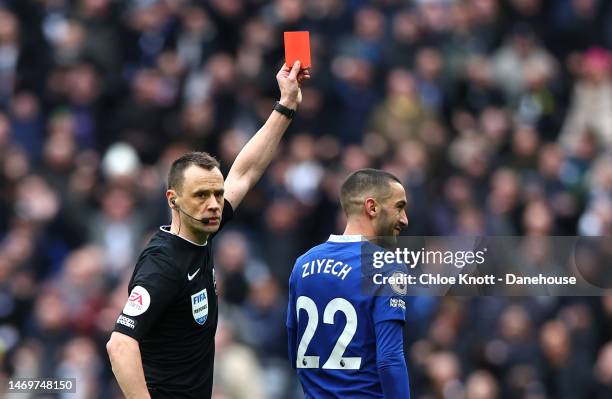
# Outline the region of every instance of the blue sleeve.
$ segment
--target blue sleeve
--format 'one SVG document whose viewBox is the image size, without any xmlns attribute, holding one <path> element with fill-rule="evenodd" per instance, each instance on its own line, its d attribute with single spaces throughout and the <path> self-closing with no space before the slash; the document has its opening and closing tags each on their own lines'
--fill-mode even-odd
<svg viewBox="0 0 612 399">
<path fill-rule="evenodd" d="M 287 319 L 286 324 L 288 336 L 288 355 L 290 363 L 293 368 L 296 368 L 296 364 L 297 350 L 296 346 L 297 344 L 297 322 L 295 312 L 295 307 L 294 288 L 292 282 L 293 273 L 290 278 L 289 285 L 289 293 L 287 313 Z"/>
<path fill-rule="evenodd" d="M 374 303 L 373 316 L 373 323 L 376 324 L 382 321 L 393 320 L 399 321 L 403 323 L 405 321 L 406 305 L 404 300 L 398 296 L 375 296 L 373 299 Z"/>
<path fill-rule="evenodd" d="M 291 365 L 295 370 L 296 366 L 296 359 L 297 353 L 296 349 L 297 335 L 297 329 L 295 328 L 288 327 L 288 352 L 289 360 Z"/>
<path fill-rule="evenodd" d="M 410 399 L 409 381 L 407 367 L 405 361 L 403 347 L 403 322 L 395 320 L 388 320 L 376 323 L 375 327 L 377 347 L 377 367 L 380 377 L 382 387 L 385 399 Z"/>
</svg>

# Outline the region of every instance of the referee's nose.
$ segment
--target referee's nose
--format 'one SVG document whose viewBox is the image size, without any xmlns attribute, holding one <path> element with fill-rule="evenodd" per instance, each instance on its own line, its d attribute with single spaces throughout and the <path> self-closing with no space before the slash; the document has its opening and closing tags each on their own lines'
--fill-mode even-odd
<svg viewBox="0 0 612 399">
<path fill-rule="evenodd" d="M 221 208 L 221 204 L 219 203 L 214 195 L 212 195 L 207 203 L 206 210 L 207 211 L 213 213 L 219 213 Z"/>
</svg>

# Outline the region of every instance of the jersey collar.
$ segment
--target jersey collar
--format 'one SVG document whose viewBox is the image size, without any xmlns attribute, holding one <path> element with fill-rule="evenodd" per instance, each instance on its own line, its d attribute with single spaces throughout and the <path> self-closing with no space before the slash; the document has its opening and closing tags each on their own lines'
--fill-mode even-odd
<svg viewBox="0 0 612 399">
<path fill-rule="evenodd" d="M 358 242 L 365 241 L 364 237 L 361 235 L 337 235 L 331 234 L 328 240 L 328 242 L 346 243 L 349 242 Z"/>
<path fill-rule="evenodd" d="M 170 230 L 170 226 L 168 225 L 163 225 L 165 226 L 160 226 L 160 230 L 163 232 L 170 234 L 183 240 L 186 241 L 191 244 L 201 247 L 203 247 L 207 245 L 207 240 L 205 243 L 201 244 L 199 244 L 185 238 L 171 232 Z"/>
</svg>

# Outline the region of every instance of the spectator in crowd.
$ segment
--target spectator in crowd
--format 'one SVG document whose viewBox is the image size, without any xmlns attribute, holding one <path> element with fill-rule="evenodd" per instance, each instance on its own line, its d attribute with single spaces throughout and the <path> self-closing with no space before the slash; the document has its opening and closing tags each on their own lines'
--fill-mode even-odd
<svg viewBox="0 0 612 399">
<path fill-rule="evenodd" d="M 599 48 L 593 48 L 584 53 L 581 64 L 581 70 L 577 71 L 580 75 L 574 86 L 571 105 L 568 110 L 567 117 L 561 133 L 560 140 L 571 153 L 577 151 L 577 138 L 590 132 L 594 135 L 600 147 L 609 151 L 612 147 L 612 120 L 608 111 L 612 105 L 612 81 L 610 75 L 610 55 L 607 50 Z"/>
</svg>

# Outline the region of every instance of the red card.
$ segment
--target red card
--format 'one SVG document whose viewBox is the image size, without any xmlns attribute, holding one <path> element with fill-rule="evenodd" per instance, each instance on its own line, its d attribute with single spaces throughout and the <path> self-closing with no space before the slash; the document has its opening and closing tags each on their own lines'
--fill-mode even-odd
<svg viewBox="0 0 612 399">
<path fill-rule="evenodd" d="M 301 62 L 301 69 L 310 68 L 311 66 L 310 44 L 309 33 L 308 31 L 294 31 L 292 32 L 284 32 L 285 57 L 286 63 L 291 68 L 297 59 Z"/>
</svg>

